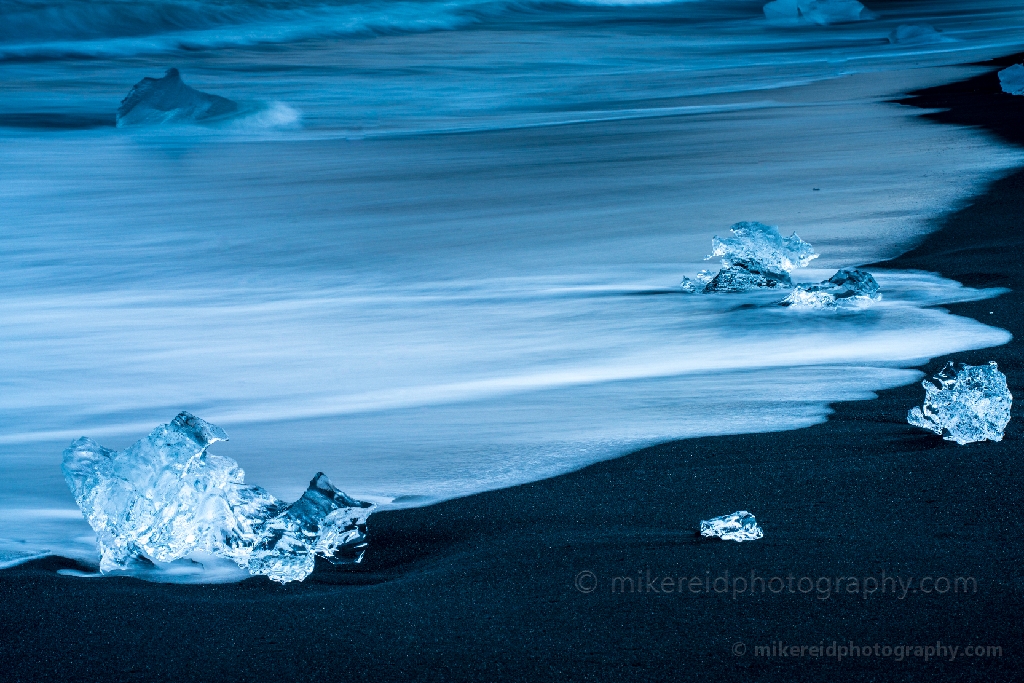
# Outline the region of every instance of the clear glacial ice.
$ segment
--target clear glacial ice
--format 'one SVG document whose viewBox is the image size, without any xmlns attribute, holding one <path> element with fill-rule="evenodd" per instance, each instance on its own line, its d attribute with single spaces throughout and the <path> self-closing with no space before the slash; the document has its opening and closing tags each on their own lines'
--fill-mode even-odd
<svg viewBox="0 0 1024 683">
<path fill-rule="evenodd" d="M 209 445 L 228 438 L 222 429 L 183 411 L 170 424 L 162 425 L 124 451 L 109 450 L 82 436 L 63 453 L 62 471 L 76 501 L 97 536 L 101 572 L 127 569 L 146 561 L 166 563 L 185 558 L 194 552 L 208 553 L 231 560 L 254 575 L 265 575 L 277 582 L 301 581 L 313 571 L 316 553 L 336 563 L 359 562 L 365 545 L 365 522 L 373 508 L 369 503 L 353 500 L 335 488 L 324 474 L 318 472 L 301 498 L 290 506 L 256 485 L 244 484 L 244 472 L 233 459 L 207 453 Z"/>
<path fill-rule="evenodd" d="M 723 266 L 728 267 L 741 263 L 757 263 L 769 270 L 788 273 L 798 267 L 805 267 L 817 256 L 811 245 L 803 241 L 794 233 L 788 237 L 782 237 L 776 227 L 756 222 L 740 222 L 731 226 L 732 237 L 712 237 L 713 253 L 706 258 L 721 257 Z"/>
<path fill-rule="evenodd" d="M 775 0 L 764 5 L 763 10 L 767 19 L 774 23 L 799 23 L 808 22 L 820 25 L 854 22 L 875 18 L 873 14 L 861 3 L 856 0 Z"/>
<path fill-rule="evenodd" d="M 738 542 L 756 540 L 763 537 L 763 530 L 758 525 L 754 515 L 746 511 L 738 511 L 733 513 L 701 521 L 701 535 L 705 537 L 716 537 L 726 540 L 732 540 Z"/>
<path fill-rule="evenodd" d="M 681 284 L 683 290 L 691 293 L 740 292 L 763 288 L 788 288 L 792 286 L 790 272 L 798 267 L 804 267 L 817 256 L 811 245 L 803 241 L 794 233 L 788 237 L 783 237 L 776 227 L 756 222 L 739 222 L 731 227 L 732 236 L 723 238 L 716 236 L 712 240 L 713 251 L 705 260 L 721 256 L 722 269 L 714 276 L 710 271 L 704 270 L 694 278 L 684 278 Z"/>
<path fill-rule="evenodd" d="M 1024 95 L 1024 65 L 1020 64 L 1016 64 L 998 72 L 1001 87 L 1004 92 L 1013 95 Z"/>
<path fill-rule="evenodd" d="M 841 307 L 862 305 L 882 299 L 878 283 L 870 273 L 856 269 L 841 269 L 829 279 L 817 284 L 799 284 L 780 304 L 787 306 L 811 309 L 835 309 Z"/>
<path fill-rule="evenodd" d="M 924 407 L 915 407 L 908 412 L 908 422 L 912 425 L 927 429 L 940 435 L 946 440 L 963 444 L 987 440 L 1000 442 L 1011 415 L 1012 396 L 1008 389 L 1006 376 L 998 370 L 996 362 L 992 361 L 983 366 L 955 365 L 951 362 L 931 379 L 922 382 L 925 392 Z"/>
<path fill-rule="evenodd" d="M 226 98 L 201 92 L 183 83 L 178 69 L 171 67 L 163 78 L 156 79 L 147 77 L 135 84 L 119 106 L 116 118 L 117 126 L 177 122 L 181 123 L 210 121 L 237 113 L 239 108 L 236 103 Z"/>
</svg>

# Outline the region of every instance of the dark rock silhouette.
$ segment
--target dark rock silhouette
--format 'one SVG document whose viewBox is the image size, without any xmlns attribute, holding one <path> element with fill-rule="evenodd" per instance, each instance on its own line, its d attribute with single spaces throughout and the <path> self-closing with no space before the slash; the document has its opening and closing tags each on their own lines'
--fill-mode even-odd
<svg viewBox="0 0 1024 683">
<path fill-rule="evenodd" d="M 226 98 L 201 92 L 190 87 L 183 82 L 177 68 L 170 68 L 162 79 L 144 78 L 136 84 L 122 101 L 117 113 L 117 126 L 136 124 L 174 122 L 203 122 L 227 116 L 238 111 L 238 104 Z"/>
</svg>

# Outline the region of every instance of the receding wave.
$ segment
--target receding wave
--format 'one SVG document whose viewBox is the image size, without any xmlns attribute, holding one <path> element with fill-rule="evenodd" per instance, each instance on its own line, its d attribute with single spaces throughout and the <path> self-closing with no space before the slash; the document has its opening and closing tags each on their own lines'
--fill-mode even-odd
<svg viewBox="0 0 1024 683">
<path fill-rule="evenodd" d="M 348 2 L 313 0 L 264 1 L 260 0 L 145 0 L 138 2 L 123 0 L 65 0 L 43 4 L 26 0 L 13 0 L 5 4 L 4 21 L 0 27 L 0 59 L 47 59 L 67 57 L 109 57 L 167 52 L 179 49 L 200 49 L 283 43 L 322 38 L 454 30 L 516 16 L 575 17 L 577 21 L 590 21 L 589 12 L 603 13 L 625 8 L 641 11 L 665 6 L 707 4 L 699 0 L 572 0 L 554 3 L 534 0 L 463 0 L 429 1 L 415 0 Z M 749 3 L 731 1 L 710 4 L 719 12 L 750 10 Z"/>
</svg>

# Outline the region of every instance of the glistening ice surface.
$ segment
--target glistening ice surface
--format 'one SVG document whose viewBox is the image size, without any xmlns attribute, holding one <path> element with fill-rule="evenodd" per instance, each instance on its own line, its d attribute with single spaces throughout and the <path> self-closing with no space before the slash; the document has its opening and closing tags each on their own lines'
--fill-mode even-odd
<svg viewBox="0 0 1024 683">
<path fill-rule="evenodd" d="M 920 379 L 909 367 L 932 355 L 1005 342 L 1007 333 L 927 306 L 981 295 L 931 275 L 873 272 L 885 298 L 862 311 L 821 315 L 778 307 L 779 291 L 697 297 L 680 294 L 678 282 L 702 269 L 711 239 L 739 221 L 758 221 L 798 235 L 823 255 L 797 278 L 810 283 L 897 252 L 917 239 L 932 220 L 1021 158 L 976 131 L 935 125 L 888 101 L 905 91 L 979 73 L 950 66 L 1016 50 L 1024 21 L 1018 1 L 865 3 L 879 18 L 842 24 L 778 26 L 767 21 L 760 2 L 713 0 L 653 5 L 479 2 L 112 2 L 7 0 L 0 28 L 0 376 L 0 533 L 5 562 L 46 550 L 94 558 L 95 540 L 60 476 L 60 453 L 83 434 L 118 451 L 185 409 L 232 435 L 213 452 L 243 464 L 247 478 L 281 500 L 297 500 L 319 470 L 358 500 L 423 502 L 556 474 L 660 440 L 713 433 L 788 429 L 826 419 L 828 401 L 870 397 L 877 389 Z M 223 121 L 115 127 L 115 112 L 132 85 L 176 67 L 187 86 L 238 103 L 240 113 Z M 954 42 L 919 45 L 888 42 L 895 28 L 930 24 Z"/>
<path fill-rule="evenodd" d="M 1011 418 L 1012 396 L 1009 392 L 1005 375 L 999 371 L 996 363 L 992 361 L 983 366 L 955 365 L 952 361 L 941 371 L 929 380 L 924 380 L 925 397 L 923 407 L 913 407 L 908 414 L 908 423 L 935 432 L 947 440 L 963 444 L 988 440 L 1001 441 L 1005 429 Z"/>
<path fill-rule="evenodd" d="M 701 521 L 700 526 L 701 535 L 705 537 L 714 537 L 739 542 L 756 540 L 763 537 L 763 530 L 757 523 L 754 515 L 747 511 L 737 511 L 737 512 Z"/>
<path fill-rule="evenodd" d="M 234 460 L 207 452 L 208 446 L 228 438 L 222 429 L 184 411 L 168 424 L 162 425 L 124 451 L 111 451 L 82 436 L 64 451 L 62 469 L 66 481 L 87 521 L 96 533 L 101 573 L 146 568 L 150 562 L 171 563 L 201 552 L 230 560 L 253 575 L 265 575 L 278 582 L 300 581 L 313 571 L 316 553 L 334 562 L 359 561 L 365 541 L 365 524 L 372 505 L 354 500 L 337 490 L 322 472 L 316 475 L 301 498 L 289 506 L 260 487 L 244 483 L 244 472 Z"/>
</svg>

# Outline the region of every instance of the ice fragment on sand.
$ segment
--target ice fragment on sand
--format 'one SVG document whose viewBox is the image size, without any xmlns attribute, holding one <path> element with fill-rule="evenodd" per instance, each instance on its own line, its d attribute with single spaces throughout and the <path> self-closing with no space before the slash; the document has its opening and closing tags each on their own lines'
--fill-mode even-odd
<svg viewBox="0 0 1024 683">
<path fill-rule="evenodd" d="M 795 233 L 788 237 L 783 237 L 775 227 L 755 222 L 739 222 L 731 227 L 732 236 L 723 238 L 715 236 L 712 241 L 713 251 L 707 258 L 721 257 L 722 269 L 715 275 L 703 270 L 695 279 L 685 278 L 681 284 L 683 290 L 691 293 L 738 292 L 762 288 L 787 288 L 792 286 L 789 272 L 798 267 L 802 267 L 818 256 L 810 245 L 799 238 Z"/>
<path fill-rule="evenodd" d="M 908 412 L 908 422 L 912 425 L 927 429 L 941 435 L 944 439 L 963 444 L 987 440 L 1001 442 L 1005 428 L 1009 421 L 1012 402 L 1005 375 L 999 371 L 996 363 L 992 361 L 983 366 L 955 365 L 951 362 L 930 380 L 922 381 L 926 393 L 923 407 L 915 407 Z"/>
<path fill-rule="evenodd" d="M 163 78 L 156 79 L 147 77 L 134 85 L 129 93 L 122 101 L 117 112 L 117 126 L 132 124 L 178 122 L 202 122 L 226 116 L 237 112 L 238 104 L 226 98 L 201 92 L 184 84 L 177 69 L 171 67 Z"/>
<path fill-rule="evenodd" d="M 809 285 L 805 284 L 798 285 L 781 303 L 782 305 L 813 309 L 833 309 L 842 306 L 854 306 L 880 300 L 882 296 L 877 283 L 870 273 L 856 269 L 841 269 L 831 278 L 818 284 Z"/>
<path fill-rule="evenodd" d="M 368 513 L 363 503 L 353 500 L 335 488 L 323 473 L 318 473 L 302 497 L 281 514 L 267 521 L 248 561 L 248 569 L 253 574 L 263 574 L 282 582 L 296 580 L 300 581 L 314 570 L 315 554 L 321 554 L 337 564 L 346 560 L 335 556 L 340 549 L 355 546 L 360 557 L 365 543 L 363 528 Z"/>
<path fill-rule="evenodd" d="M 333 487 L 323 473 L 316 475 L 305 494 L 290 506 L 259 487 L 244 483 L 244 472 L 234 460 L 206 452 L 211 443 L 228 439 L 223 430 L 184 411 L 169 424 L 161 426 L 122 452 L 111 451 L 84 437 L 77 440 L 63 453 L 62 471 L 80 509 L 97 534 L 103 572 L 127 568 L 142 558 L 158 562 L 172 562 L 198 550 L 227 558 L 255 574 L 264 574 L 277 581 L 301 580 L 312 571 L 315 552 L 337 561 L 359 561 L 365 542 L 365 521 L 372 509 L 370 504 L 353 500 Z"/>
<path fill-rule="evenodd" d="M 738 542 L 761 539 L 764 531 L 758 526 L 754 515 L 746 511 L 737 511 L 737 512 L 701 521 L 701 535 L 705 537 L 718 537 L 724 540 L 733 540 Z"/>
<path fill-rule="evenodd" d="M 799 23 L 808 22 L 821 25 L 860 21 L 874 18 L 874 14 L 867 10 L 863 4 L 855 0 L 776 0 L 763 6 L 763 10 L 767 19 L 774 23 Z"/>
<path fill-rule="evenodd" d="M 1014 95 L 1024 95 L 1024 65 L 1018 64 L 1009 67 L 999 72 L 998 75 L 1002 90 L 1006 93 Z"/>
<path fill-rule="evenodd" d="M 951 38 L 944 36 L 929 25 L 901 25 L 890 33 L 889 38 L 890 43 L 895 44 L 917 45 L 941 43 L 946 42 L 955 42 Z"/>
</svg>

